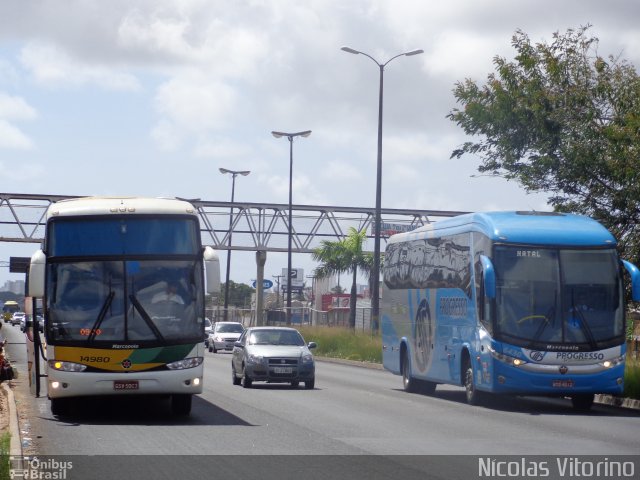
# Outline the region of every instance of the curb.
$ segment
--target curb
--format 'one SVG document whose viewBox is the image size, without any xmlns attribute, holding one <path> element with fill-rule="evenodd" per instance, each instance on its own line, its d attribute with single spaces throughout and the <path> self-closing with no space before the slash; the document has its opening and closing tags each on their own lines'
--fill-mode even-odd
<svg viewBox="0 0 640 480">
<path fill-rule="evenodd" d="M 322 357 L 314 356 L 314 360 L 322 362 L 331 363 L 354 366 L 364 368 L 380 370 L 385 370 L 382 364 L 367 362 L 352 360 L 329 357 Z"/>
<path fill-rule="evenodd" d="M 595 396 L 595 403 L 603 404 L 615 407 L 637 410 L 640 410 L 640 400 L 629 398 L 610 396 L 612 395 L 604 395 L 600 394 Z"/>
<path fill-rule="evenodd" d="M 22 458 L 22 447 L 20 438 L 20 434 L 18 416 L 14 394 L 11 388 L 4 382 L 1 386 L 5 391 L 7 395 L 8 406 L 9 410 L 9 428 L 11 436 L 10 441 L 10 456 Z"/>
</svg>

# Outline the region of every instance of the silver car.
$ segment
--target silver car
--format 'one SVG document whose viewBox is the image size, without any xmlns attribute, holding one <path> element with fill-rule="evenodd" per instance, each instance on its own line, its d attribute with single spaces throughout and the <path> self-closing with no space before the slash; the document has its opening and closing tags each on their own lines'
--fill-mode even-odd
<svg viewBox="0 0 640 480">
<path fill-rule="evenodd" d="M 304 382 L 306 389 L 313 389 L 315 385 L 315 366 L 313 356 L 309 350 L 316 347 L 316 342 L 306 344 L 302 336 L 296 329 L 284 327 L 253 327 L 247 329 L 235 344 L 232 359 L 232 377 L 234 386 L 242 384 L 245 388 L 251 388 L 253 381 L 263 381 L 273 383 L 290 383 L 293 388 L 298 387 L 300 382 Z"/>
<path fill-rule="evenodd" d="M 219 350 L 232 350 L 235 344 L 244 331 L 244 328 L 242 324 L 238 322 L 216 322 L 209 334 L 208 341 L 208 346 L 209 352 L 215 353 Z"/>
</svg>

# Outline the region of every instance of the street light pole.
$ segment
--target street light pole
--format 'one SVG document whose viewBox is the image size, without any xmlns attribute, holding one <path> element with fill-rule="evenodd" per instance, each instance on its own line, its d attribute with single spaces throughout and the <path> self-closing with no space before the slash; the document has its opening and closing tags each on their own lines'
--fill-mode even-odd
<svg viewBox="0 0 640 480">
<path fill-rule="evenodd" d="M 275 138 L 287 137 L 290 144 L 289 181 L 289 193 L 288 216 L 288 248 L 287 252 L 288 256 L 287 267 L 288 270 L 287 275 L 287 325 L 291 325 L 291 287 L 292 255 L 292 183 L 293 161 L 293 139 L 298 136 L 307 137 L 311 134 L 311 130 L 293 133 L 289 133 L 274 131 L 271 132 Z"/>
<path fill-rule="evenodd" d="M 340 50 L 356 55 L 361 54 L 372 60 L 379 68 L 379 98 L 378 121 L 377 156 L 376 192 L 375 211 L 374 255 L 371 276 L 373 280 L 372 285 L 372 322 L 374 330 L 377 331 L 379 327 L 379 305 L 380 249 L 381 213 L 382 171 L 382 135 L 383 113 L 383 87 L 384 67 L 397 57 L 404 56 L 411 56 L 423 53 L 423 49 L 418 49 L 396 55 L 385 62 L 381 63 L 368 54 L 343 45 Z"/>
<path fill-rule="evenodd" d="M 228 250 L 226 268 L 226 280 L 224 300 L 224 321 L 228 321 L 228 310 L 230 273 L 231 255 L 231 241 L 232 235 L 233 213 L 233 205 L 230 209 L 230 214 L 228 238 Z M 239 175 L 247 176 L 251 171 L 234 171 L 223 168 L 219 168 L 220 173 L 225 174 L 232 174 L 232 184 L 231 203 L 234 203 L 235 182 L 236 176 Z"/>
</svg>

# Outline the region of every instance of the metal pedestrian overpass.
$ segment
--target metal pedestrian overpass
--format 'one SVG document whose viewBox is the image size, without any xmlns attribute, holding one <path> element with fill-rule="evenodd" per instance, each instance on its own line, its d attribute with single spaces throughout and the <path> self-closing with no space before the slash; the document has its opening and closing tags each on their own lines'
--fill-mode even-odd
<svg viewBox="0 0 640 480">
<path fill-rule="evenodd" d="M 289 231 L 288 204 L 210 201 L 198 199 L 183 199 L 193 204 L 200 217 L 202 243 L 218 250 L 233 250 L 273 252 L 286 252 Z M 375 208 L 308 205 L 293 204 L 292 209 L 292 253 L 312 253 L 322 240 L 334 241 L 345 237 L 350 227 L 367 232 L 367 237 L 374 238 Z M 13 193 L 0 193 L 0 242 L 42 243 L 44 236 L 46 210 L 53 202 L 78 196 Z M 431 210 L 395 209 L 381 208 L 381 237 L 384 241 L 392 234 L 403 231 L 409 231 L 442 218 L 456 216 L 467 212 Z"/>
</svg>

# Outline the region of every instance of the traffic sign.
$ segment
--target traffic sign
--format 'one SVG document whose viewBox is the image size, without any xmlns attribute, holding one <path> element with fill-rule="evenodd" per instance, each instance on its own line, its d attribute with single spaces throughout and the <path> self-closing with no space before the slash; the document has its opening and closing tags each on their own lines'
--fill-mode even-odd
<svg viewBox="0 0 640 480">
<path fill-rule="evenodd" d="M 269 289 L 273 287 L 273 283 L 271 280 L 267 279 L 263 279 L 263 289 Z M 257 284 L 255 280 L 254 280 L 252 284 L 253 288 L 257 288 Z"/>
</svg>

